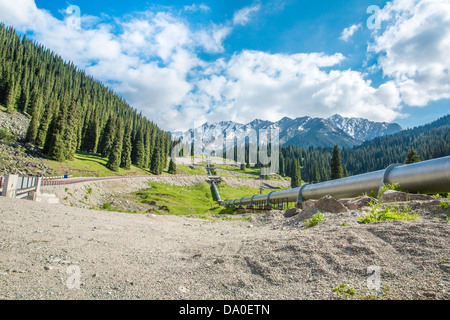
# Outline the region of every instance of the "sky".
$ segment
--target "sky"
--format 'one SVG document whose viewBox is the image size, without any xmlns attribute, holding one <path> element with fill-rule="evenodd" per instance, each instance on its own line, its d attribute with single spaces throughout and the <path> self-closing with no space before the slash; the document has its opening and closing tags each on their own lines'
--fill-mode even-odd
<svg viewBox="0 0 450 320">
<path fill-rule="evenodd" d="M 450 0 L 378 0 L 314 1 L 292 0 L 199 1 L 73 0 L 0 0 L 0 21 L 44 45 L 112 89 L 134 107 L 165 130 L 175 132 L 197 127 L 206 122 L 234 121 L 247 124 L 255 119 L 278 121 L 285 117 L 296 118 L 305 116 L 326 118 L 336 114 L 348 117 L 360 117 L 375 121 L 397 122 L 405 128 L 423 125 L 449 113 L 450 99 Z"/>
</svg>

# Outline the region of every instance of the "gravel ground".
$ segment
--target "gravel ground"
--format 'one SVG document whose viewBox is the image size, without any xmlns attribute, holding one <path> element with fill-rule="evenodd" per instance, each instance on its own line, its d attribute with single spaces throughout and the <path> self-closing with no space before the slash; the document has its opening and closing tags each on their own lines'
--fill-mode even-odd
<svg viewBox="0 0 450 320">
<path fill-rule="evenodd" d="M 0 299 L 13 300 L 81 299 L 86 300 L 112 299 L 117 300 L 176 300 L 180 299 L 197 300 L 254 300 L 265 299 L 269 300 L 360 299 L 369 292 L 368 285 L 375 278 L 366 272 L 369 266 L 377 266 L 380 271 L 380 287 L 385 289 L 384 295 L 380 292 L 377 297 L 385 299 L 450 299 L 449 224 L 425 217 L 417 221 L 382 222 L 368 225 L 358 225 L 356 216 L 363 212 L 327 214 L 325 222 L 307 230 L 302 223 L 309 216 L 301 214 L 287 219 L 281 211 L 273 211 L 264 215 L 255 215 L 252 221 L 205 221 L 186 217 L 141 215 L 96 211 L 60 205 L 39 204 L 24 200 L 0 198 Z M 351 297 L 340 296 L 332 289 L 345 282 L 357 292 Z"/>
</svg>

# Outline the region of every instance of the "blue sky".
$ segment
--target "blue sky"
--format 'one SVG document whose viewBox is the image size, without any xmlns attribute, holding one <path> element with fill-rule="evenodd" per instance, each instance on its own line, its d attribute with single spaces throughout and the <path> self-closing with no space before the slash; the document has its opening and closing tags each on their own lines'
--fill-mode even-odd
<svg viewBox="0 0 450 320">
<path fill-rule="evenodd" d="M 336 113 L 350 117 L 362 117 L 377 121 L 397 122 L 405 127 L 422 125 L 450 112 L 450 63 L 447 56 L 450 51 L 450 0 L 337 1 L 269 0 L 235 1 L 111 1 L 0 0 L 0 20 L 48 47 L 112 88 L 132 105 L 165 129 L 173 131 L 185 130 L 206 122 L 229 120 L 246 123 L 256 118 L 275 121 L 287 116 L 292 118 L 305 116 L 329 117 Z M 370 28 L 368 6 L 378 5 L 377 21 L 381 23 L 379 28 Z M 73 24 L 78 17 L 65 12 L 71 4 L 80 8 L 79 25 Z"/>
</svg>

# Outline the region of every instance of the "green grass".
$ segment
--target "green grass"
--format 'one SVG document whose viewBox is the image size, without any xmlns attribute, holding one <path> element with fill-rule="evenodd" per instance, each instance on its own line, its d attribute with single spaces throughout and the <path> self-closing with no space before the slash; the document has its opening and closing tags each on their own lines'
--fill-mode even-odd
<svg viewBox="0 0 450 320">
<path fill-rule="evenodd" d="M 177 170 L 178 174 L 195 175 L 206 175 L 206 171 L 202 168 L 195 168 L 193 169 L 187 166 L 179 165 L 177 165 Z"/>
<path fill-rule="evenodd" d="M 135 193 L 135 194 L 143 204 L 154 201 L 159 207 L 164 206 L 168 207 L 170 215 L 184 215 L 221 214 L 224 208 L 219 206 L 217 202 L 213 200 L 210 185 L 206 182 L 189 187 L 175 186 L 151 182 L 149 185 L 149 189 Z"/>
<path fill-rule="evenodd" d="M 260 189 L 258 188 L 254 188 L 242 186 L 238 187 L 232 187 L 228 185 L 220 184 L 219 183 L 218 188 L 221 197 L 223 201 L 239 199 L 246 197 L 252 197 L 252 196 L 260 194 Z M 267 194 L 271 192 L 273 190 L 267 189 L 263 189 L 262 193 Z"/>
<path fill-rule="evenodd" d="M 58 162 L 53 160 L 44 160 L 54 171 L 56 176 L 62 176 L 67 171 L 74 177 L 97 177 L 120 176 L 130 176 L 151 175 L 151 172 L 132 166 L 130 170 L 125 170 L 121 168 L 118 172 L 113 172 L 106 167 L 108 161 L 107 159 L 95 154 L 77 152 L 73 161 Z"/>
<path fill-rule="evenodd" d="M 220 207 L 213 197 L 212 191 L 210 185 L 205 182 L 192 186 L 187 187 L 167 185 L 167 184 L 151 182 L 147 190 L 134 193 L 140 202 L 144 203 L 155 202 L 157 207 L 166 206 L 169 210 L 169 214 L 174 215 L 197 215 L 201 216 L 218 215 L 235 215 L 235 209 Z M 218 187 L 222 200 L 230 200 L 252 196 L 260 192 L 259 188 L 239 187 L 233 187 L 226 185 L 219 185 Z M 272 190 L 264 190 L 265 194 Z M 167 212 L 158 212 L 156 213 L 167 214 Z"/>
<path fill-rule="evenodd" d="M 379 209 L 382 203 L 375 204 L 369 203 L 372 208 L 369 214 L 364 217 L 359 218 L 361 224 L 367 224 L 375 222 L 386 221 L 404 220 L 407 221 L 418 220 L 419 216 L 413 213 L 411 207 L 404 208 L 387 206 L 383 209 Z"/>
</svg>

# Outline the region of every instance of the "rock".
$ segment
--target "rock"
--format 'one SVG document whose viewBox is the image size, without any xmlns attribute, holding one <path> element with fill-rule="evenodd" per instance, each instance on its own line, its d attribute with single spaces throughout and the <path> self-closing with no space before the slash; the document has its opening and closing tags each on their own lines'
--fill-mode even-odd
<svg viewBox="0 0 450 320">
<path fill-rule="evenodd" d="M 374 203 L 378 203 L 378 200 L 372 197 L 366 196 L 362 196 L 352 199 L 343 199 L 339 200 L 340 203 L 344 205 L 347 209 L 352 210 L 360 210 L 361 208 L 369 206 L 370 202 Z"/>
<path fill-rule="evenodd" d="M 293 217 L 302 212 L 302 210 L 295 208 L 291 208 L 293 209 L 289 209 L 284 213 L 284 217 L 286 218 L 290 218 Z"/>
<path fill-rule="evenodd" d="M 434 298 L 436 296 L 436 292 L 432 290 L 424 290 L 422 294 L 427 297 L 432 298 Z"/>
<path fill-rule="evenodd" d="M 450 273 L 450 263 L 446 262 L 448 263 L 442 263 L 440 264 L 440 268 L 444 271 L 448 273 Z"/>
<path fill-rule="evenodd" d="M 335 199 L 328 195 L 324 197 L 318 201 L 314 204 L 314 207 L 321 211 L 324 211 L 332 213 L 337 213 L 348 212 L 349 210 L 341 203 Z"/>
<path fill-rule="evenodd" d="M 308 200 L 303 203 L 303 210 L 307 210 L 311 208 L 314 208 L 314 206 L 317 202 L 317 200 Z"/>
<path fill-rule="evenodd" d="M 385 192 L 380 196 L 380 201 L 383 202 L 388 203 L 393 202 L 416 201 L 414 200 L 423 201 L 437 200 L 432 196 L 419 194 L 415 194 L 407 193 L 393 190 L 389 190 Z"/>
</svg>

